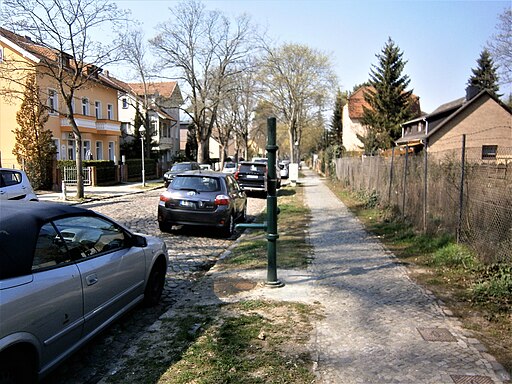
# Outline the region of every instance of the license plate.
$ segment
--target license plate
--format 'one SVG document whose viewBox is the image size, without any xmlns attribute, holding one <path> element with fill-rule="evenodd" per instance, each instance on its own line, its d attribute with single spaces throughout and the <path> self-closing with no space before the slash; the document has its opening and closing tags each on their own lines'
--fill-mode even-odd
<svg viewBox="0 0 512 384">
<path fill-rule="evenodd" d="M 258 179 L 258 176 L 256 175 L 247 175 L 247 178 L 250 179 Z"/>
<path fill-rule="evenodd" d="M 180 202 L 180 206 L 185 207 L 195 207 L 195 206 L 194 202 L 190 201 L 182 200 Z"/>
</svg>

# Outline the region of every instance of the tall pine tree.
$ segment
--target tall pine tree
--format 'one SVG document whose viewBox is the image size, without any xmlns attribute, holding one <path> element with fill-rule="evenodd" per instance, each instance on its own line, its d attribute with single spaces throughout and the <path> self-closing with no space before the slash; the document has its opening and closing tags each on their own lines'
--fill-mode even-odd
<svg viewBox="0 0 512 384">
<path fill-rule="evenodd" d="M 56 150 L 55 146 L 52 139 L 52 131 L 43 127 L 48 119 L 48 111 L 46 106 L 42 104 L 39 95 L 39 88 L 36 83 L 35 79 L 35 75 L 30 75 L 26 82 L 23 101 L 16 116 L 18 127 L 13 131 L 16 142 L 13 149 L 13 154 L 16 156 L 18 163 L 23 164 L 26 172 L 34 188 L 37 189 L 41 187 L 51 187 L 52 163 Z"/>
<path fill-rule="evenodd" d="M 479 58 L 477 61 L 478 67 L 472 70 L 473 75 L 469 78 L 468 83 L 469 86 L 474 86 L 481 90 L 486 90 L 497 97 L 501 97 L 498 94 L 499 88 L 498 81 L 497 68 L 494 64 L 493 60 L 490 53 L 486 48 L 481 53 Z"/>
<path fill-rule="evenodd" d="M 331 121 L 330 127 L 332 131 L 333 141 L 335 142 L 331 143 L 341 147 L 343 144 L 343 128 L 342 113 L 343 107 L 346 103 L 347 99 L 346 93 L 343 93 L 338 89 L 336 96 L 334 107 L 333 114 Z"/>
<path fill-rule="evenodd" d="M 392 147 L 393 141 L 399 138 L 401 134 L 400 124 L 413 117 L 413 104 L 412 91 L 406 89 L 410 82 L 409 76 L 401 74 L 407 62 L 403 60 L 403 53 L 390 37 L 380 53 L 376 55 L 379 62 L 378 66 L 373 64 L 370 74 L 369 86 L 365 94 L 365 100 L 371 108 L 363 107 L 363 115 L 361 122 L 367 129 L 367 135 L 358 137 L 363 142 L 366 153 L 373 153 L 379 149 L 387 149 Z"/>
</svg>

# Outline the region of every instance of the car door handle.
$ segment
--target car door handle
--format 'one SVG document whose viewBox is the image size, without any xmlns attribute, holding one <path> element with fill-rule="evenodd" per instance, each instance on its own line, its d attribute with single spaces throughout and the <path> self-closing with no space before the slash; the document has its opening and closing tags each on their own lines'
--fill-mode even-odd
<svg viewBox="0 0 512 384">
<path fill-rule="evenodd" d="M 86 284 L 89 286 L 93 285 L 98 282 L 98 279 L 96 274 L 91 274 L 86 277 Z"/>
</svg>

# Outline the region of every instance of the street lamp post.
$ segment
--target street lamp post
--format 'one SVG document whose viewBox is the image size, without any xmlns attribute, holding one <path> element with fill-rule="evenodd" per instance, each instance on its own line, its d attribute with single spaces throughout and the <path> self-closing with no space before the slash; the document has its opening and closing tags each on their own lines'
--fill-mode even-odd
<svg viewBox="0 0 512 384">
<path fill-rule="evenodd" d="M 144 137 L 146 130 L 142 124 L 139 129 L 139 131 L 141 138 L 141 145 L 142 151 L 141 149 L 142 157 L 142 186 L 144 187 L 146 186 L 145 181 L 145 163 L 144 156 L 145 158 L 144 143 Z"/>
</svg>

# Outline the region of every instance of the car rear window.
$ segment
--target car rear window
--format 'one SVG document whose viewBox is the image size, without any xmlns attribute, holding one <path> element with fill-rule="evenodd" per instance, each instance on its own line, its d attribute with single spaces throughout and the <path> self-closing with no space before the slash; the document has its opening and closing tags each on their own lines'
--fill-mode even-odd
<svg viewBox="0 0 512 384">
<path fill-rule="evenodd" d="M 180 177 L 176 177 L 172 183 L 170 188 L 177 190 L 188 190 L 186 189 L 194 190 L 198 192 L 213 192 L 220 191 L 220 186 L 219 179 L 214 177 L 204 176 L 182 176 Z"/>
<path fill-rule="evenodd" d="M 266 165 L 262 163 L 263 164 L 242 164 L 239 171 L 243 173 L 251 173 L 257 172 L 255 173 L 260 173 L 264 174 L 266 169 Z"/>
<path fill-rule="evenodd" d="M 190 164 L 176 164 L 172 166 L 171 171 L 183 171 L 190 170 L 192 169 L 192 165 Z"/>
</svg>

